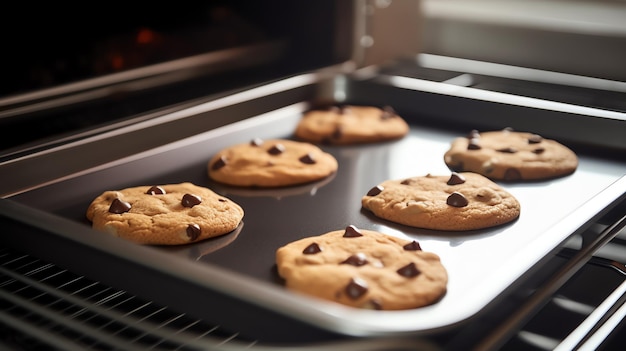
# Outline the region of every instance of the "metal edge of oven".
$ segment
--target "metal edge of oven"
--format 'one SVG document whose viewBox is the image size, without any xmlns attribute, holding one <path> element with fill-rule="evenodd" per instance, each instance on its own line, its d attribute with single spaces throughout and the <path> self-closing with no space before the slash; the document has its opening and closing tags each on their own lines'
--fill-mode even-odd
<svg viewBox="0 0 626 351">
<path fill-rule="evenodd" d="M 363 59 L 365 46 L 358 43 L 367 29 L 366 7 L 371 5 L 365 0 L 353 0 L 336 3 L 338 14 L 330 19 L 338 29 L 337 37 L 333 39 L 334 61 L 310 71 L 295 73 L 237 87 L 129 116 L 113 122 L 89 127 L 82 130 L 54 136 L 5 150 L 0 150 L 0 172 L 5 173 L 4 179 L 10 179 L 14 184 L 0 184 L 0 195 L 27 188 L 47 179 L 53 179 L 106 162 L 139 152 L 230 123 L 247 116 L 234 116 L 223 119 L 190 118 L 186 124 L 178 122 L 166 133 L 145 136 L 139 141 L 126 143 L 124 149 L 113 146 L 105 153 L 98 152 L 84 159 L 82 165 L 74 160 L 49 165 L 48 154 L 91 143 L 103 136 L 121 135 L 140 128 L 157 128 L 178 111 L 256 88 L 262 89 L 271 83 L 280 84 L 290 77 L 296 80 L 307 74 L 330 76 L 354 71 Z M 60 108 L 64 109 L 85 103 L 114 98 L 115 94 L 147 90 L 156 87 L 183 82 L 194 76 L 212 76 L 226 72 L 234 74 L 243 69 L 258 68 L 266 64 L 274 64 L 286 55 L 286 43 L 281 39 L 253 45 L 222 50 L 126 71 L 110 75 L 0 99 L 0 122 L 13 119 L 28 113 Z M 14 169 L 35 169 L 36 163 L 43 163 L 47 169 L 47 176 L 35 171 L 15 177 Z"/>
<path fill-rule="evenodd" d="M 251 111 L 240 107 L 250 103 L 263 111 L 269 111 L 281 106 L 281 95 L 286 93 L 289 98 L 304 98 L 311 95 L 320 86 L 332 85 L 334 76 L 351 69 L 352 65 L 347 63 L 314 72 L 291 77 L 240 91 L 226 93 L 222 96 L 213 96 L 201 101 L 196 101 L 136 118 L 130 123 L 126 123 L 110 130 L 105 130 L 83 138 L 0 163 L 0 174 L 5 181 L 0 187 L 0 197 L 12 194 L 88 169 L 191 136 L 227 125 L 253 116 Z M 212 111 L 234 106 L 238 113 L 211 115 Z M 37 172 L 41 168 L 46 168 L 46 172 Z M 99 152 L 105 148 L 108 152 Z"/>
<path fill-rule="evenodd" d="M 212 86 L 209 93 L 173 103 L 169 101 L 127 116 L 117 110 L 113 123 L 92 124 L 79 130 L 54 135 L 15 146 L 0 151 L 0 164 L 28 157 L 33 154 L 116 129 L 147 120 L 205 101 L 286 77 L 306 73 L 301 67 L 296 71 L 291 67 L 282 70 L 276 65 L 285 66 L 285 60 L 293 56 L 293 39 L 283 36 L 267 39 L 260 42 L 213 51 L 91 78 L 13 95 L 0 97 L 0 126 L 20 119 L 40 124 L 48 122 L 37 115 L 47 111 L 66 111 L 82 105 L 111 100 L 119 100 L 120 96 L 131 96 L 136 99 L 133 94 L 183 83 L 201 77 L 217 80 L 206 84 Z M 336 3 L 328 2 L 320 5 L 321 9 L 331 4 L 335 11 L 328 20 L 336 32 L 329 40 L 330 53 L 307 70 L 324 69 L 344 65 L 344 69 L 353 70 L 358 60 L 362 60 L 364 46 L 357 43 L 366 30 L 365 17 L 368 0 L 351 0 Z M 248 78 L 240 73 L 253 71 L 265 72 L 261 78 Z M 226 81 L 243 81 L 225 87 L 219 82 Z"/>
</svg>

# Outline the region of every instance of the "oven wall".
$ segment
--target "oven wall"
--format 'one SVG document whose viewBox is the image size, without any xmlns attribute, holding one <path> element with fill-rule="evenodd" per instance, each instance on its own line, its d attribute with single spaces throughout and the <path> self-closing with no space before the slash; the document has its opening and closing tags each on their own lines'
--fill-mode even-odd
<svg viewBox="0 0 626 351">
<path fill-rule="evenodd" d="M 9 34 L 2 38 L 3 52 L 7 52 L 0 66 L 4 83 L 0 87 L 0 109 L 3 98 L 114 74 L 193 56 L 258 44 L 280 41 L 285 44 L 286 50 L 275 67 L 275 77 L 313 69 L 346 60 L 349 53 L 348 46 L 336 44 L 333 40 L 343 40 L 334 34 L 347 32 L 351 22 L 351 17 L 344 17 L 339 24 L 337 18 L 340 13 L 348 12 L 352 2 L 337 2 L 330 0 L 306 1 L 298 4 L 289 0 L 269 0 L 260 2 L 240 0 L 215 0 L 202 2 L 184 2 L 165 7 L 141 3 L 125 3 L 123 7 L 112 2 L 96 2 L 89 8 L 48 3 L 38 4 L 35 11 L 31 2 L 16 3 L 2 13 L 7 17 L 19 19 L 13 23 L 0 23 L 0 29 Z"/>
<path fill-rule="evenodd" d="M 420 33 L 422 22 L 420 0 L 404 0 L 400 1 L 384 0 L 356 0 L 354 9 L 356 12 L 354 16 L 355 21 L 353 43 L 352 60 L 360 66 L 367 66 L 383 64 L 405 57 L 412 57 L 420 51 L 421 41 Z"/>
<path fill-rule="evenodd" d="M 536 1 L 505 0 L 501 1 L 485 0 L 421 0 L 421 12 L 423 16 L 423 25 L 420 31 L 421 52 L 426 53 L 485 61 L 621 81 L 626 80 L 626 12 L 626 0 L 558 0 Z"/>
</svg>

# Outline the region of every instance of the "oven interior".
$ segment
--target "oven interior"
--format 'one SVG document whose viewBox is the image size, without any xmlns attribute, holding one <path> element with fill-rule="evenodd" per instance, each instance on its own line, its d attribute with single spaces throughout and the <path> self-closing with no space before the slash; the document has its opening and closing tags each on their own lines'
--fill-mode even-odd
<svg viewBox="0 0 626 351">
<path fill-rule="evenodd" d="M 5 84 L 0 89 L 0 127 L 7 133 L 19 133 L 19 138 L 3 138 L 0 145 L 2 159 L 13 158 L 108 130 L 145 118 L 151 118 L 150 112 L 178 106 L 302 72 L 318 69 L 349 60 L 350 46 L 345 44 L 352 31 L 351 2 L 336 4 L 331 1 L 297 4 L 288 1 L 274 0 L 258 4 L 245 1 L 214 1 L 176 6 L 172 9 L 142 4 L 124 4 L 123 9 L 110 3 L 99 3 L 100 17 L 86 10 L 79 16 L 56 4 L 44 5 L 35 12 L 30 11 L 28 20 L 18 23 L 18 28 L 9 28 L 20 35 L 10 36 L 4 44 L 6 52 L 13 52 L 2 67 Z M 17 16 L 27 10 L 17 4 L 12 13 Z"/>
<path fill-rule="evenodd" d="M 102 7 L 102 20 L 86 16 L 66 27 L 53 25 L 71 20 L 62 8 L 45 8 L 28 23 L 38 29 L 12 38 L 7 45 L 24 54 L 12 56 L 6 68 L 10 82 L 0 96 L 0 129 L 19 138 L 3 138 L 0 170 L 3 180 L 2 237 L 1 341 L 8 347 L 27 350 L 112 349 L 202 350 L 265 349 L 411 350 L 498 349 L 514 350 L 611 349 L 623 343 L 626 247 L 626 199 L 622 178 L 626 141 L 623 137 L 626 89 L 620 71 L 607 62 L 603 67 L 581 65 L 558 72 L 554 62 L 532 56 L 518 62 L 491 47 L 482 46 L 482 56 L 457 42 L 461 31 L 474 41 L 502 23 L 485 23 L 479 18 L 458 18 L 452 9 L 428 1 L 412 3 L 416 24 L 425 29 L 412 37 L 421 53 L 394 58 L 379 65 L 368 64 L 377 57 L 375 41 L 392 36 L 398 25 L 377 27 L 385 17 L 407 8 L 392 1 L 310 2 L 269 1 L 259 5 L 241 1 L 217 2 L 164 9 Z M 563 240 L 471 319 L 423 334 L 356 336 L 319 327 L 203 286 L 192 280 L 174 278 L 129 256 L 150 253 L 105 241 L 76 239 L 86 231 L 80 220 L 66 222 L 64 217 L 75 217 L 82 203 L 70 202 L 93 190 L 93 183 L 69 195 L 66 209 L 45 191 L 61 184 L 90 180 L 88 174 L 163 151 L 178 143 L 255 120 L 293 104 L 368 103 L 371 95 L 390 102 L 402 113 L 409 115 L 414 126 L 446 135 L 462 134 L 471 129 L 510 126 L 535 130 L 562 140 L 602 167 L 608 164 L 617 184 L 606 201 Z M 508 39 L 543 33 L 542 38 L 570 36 L 609 43 L 611 58 L 623 55 L 619 32 L 565 33 L 561 30 L 512 26 Z M 419 83 L 421 105 L 416 108 L 412 92 L 395 86 L 392 94 L 379 87 L 391 81 Z M 260 124 L 251 131 L 267 136 L 288 135 L 288 125 Z M 181 167 L 153 179 L 181 179 L 188 170 L 200 177 L 196 168 Z M 308 77 L 309 72 L 324 84 L 301 84 L 285 91 L 281 84 Z M 548 101 L 547 107 L 529 115 L 532 105 Z M 145 283 L 132 282 L 128 276 L 146 276 Z M 518 103 L 507 100 L 510 96 L 528 98 Z M 121 180 L 110 178 L 101 184 L 120 184 Z M 619 1 L 607 3 L 619 14 Z M 318 196 L 331 196 L 321 184 Z M 196 106 L 206 106 L 208 110 L 193 114 Z M 132 174 L 125 182 L 142 178 Z M 242 197 L 253 203 L 261 199 Z"/>
</svg>

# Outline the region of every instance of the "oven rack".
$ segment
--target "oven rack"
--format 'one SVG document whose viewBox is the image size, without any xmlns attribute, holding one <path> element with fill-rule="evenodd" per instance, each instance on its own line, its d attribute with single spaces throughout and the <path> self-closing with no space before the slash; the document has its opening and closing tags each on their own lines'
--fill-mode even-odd
<svg viewBox="0 0 626 351">
<path fill-rule="evenodd" d="M 249 338 L 236 331 L 224 330 L 218 325 L 210 325 L 164 306 L 158 306 L 153 302 L 75 274 L 33 257 L 14 253 L 19 257 L 27 257 L 38 263 L 39 267 L 21 272 L 0 265 L 0 277 L 5 277 L 0 283 L 0 306 L 7 307 L 0 312 L 0 321 L 10 330 L 6 335 L 15 335 L 16 327 L 28 340 L 39 339 L 58 343 L 54 349 L 68 350 L 89 348 L 98 350 L 153 349 L 203 350 L 207 349 L 226 350 L 252 349 L 257 350 L 271 349 L 300 350 L 320 349 L 320 345 L 268 345 L 256 338 Z M 547 304 L 539 311 L 534 309 L 520 318 L 521 329 L 511 328 L 497 342 L 508 340 L 503 349 L 508 350 L 546 350 L 551 349 L 569 339 L 575 338 L 579 341 L 590 342 L 603 331 L 603 325 L 609 325 L 615 316 L 619 316 L 622 297 L 618 298 L 606 314 L 597 319 L 593 312 L 606 304 L 602 300 L 593 304 L 564 297 L 563 292 L 567 284 L 550 296 L 545 295 L 536 304 Z M 34 304 L 29 295 L 21 296 L 22 291 L 29 291 L 33 286 L 40 290 L 34 296 L 43 296 L 72 304 L 68 309 L 79 311 L 78 318 L 92 314 L 100 318 L 101 306 L 89 299 L 89 295 L 73 301 L 79 294 L 71 290 L 58 292 L 75 281 L 89 281 L 107 291 L 114 291 L 137 300 L 159 311 L 152 320 L 152 314 L 128 315 L 129 311 L 113 309 L 104 316 L 111 325 L 122 322 L 125 333 L 110 332 L 73 319 L 74 315 L 66 316 L 46 304 L 42 306 Z M 437 334 L 431 338 L 443 347 L 432 346 L 423 339 L 378 339 L 364 338 L 323 344 L 337 350 L 452 350 L 446 337 L 452 335 L 453 342 L 458 341 L 467 346 L 493 335 L 489 333 L 498 327 L 501 321 L 492 320 L 486 333 L 475 335 L 470 344 L 464 344 L 466 332 L 458 328 L 440 338 Z M 585 320 L 594 321 L 592 328 L 585 331 L 574 326 L 561 335 L 553 335 L 534 328 L 533 321 L 541 317 L 532 318 L 537 311 L 539 315 L 553 306 L 563 306 L 579 306 L 577 319 L 582 327 Z M 44 276 L 38 281 L 31 272 L 45 271 L 49 267 L 70 274 L 66 281 L 48 285 L 52 280 Z M 590 234 L 590 238 L 612 238 L 615 232 L 606 235 L 598 232 Z M 75 341 L 90 340 L 93 344 L 72 348 Z M 375 89 L 363 81 L 362 85 L 355 83 L 355 88 Z M 13 290 L 9 290 L 14 282 L 20 282 L 24 286 Z M 22 322 L 24 315 L 33 317 L 33 322 L 27 323 Z M 203 326 L 196 334 L 186 334 L 196 330 L 187 326 Z M 126 336 L 127 331 L 133 336 L 128 339 L 118 339 Z M 186 322 L 181 329 L 176 328 L 182 320 Z M 621 212 L 625 209 L 622 195 Z M 495 348 L 477 348 L 477 350 L 491 350 Z M 626 251 L 626 246 L 622 245 L 620 251 Z M 45 257 L 44 252 L 39 249 L 40 255 Z M 170 319 L 158 319 L 165 315 Z M 401 79 L 401 83 L 406 83 L 407 79 Z M 384 80 L 390 76 L 380 76 Z M 65 297 L 73 297 L 67 302 Z M 527 324 L 523 324 L 527 319 L 531 319 Z M 574 272 L 580 267 L 577 263 Z M 20 241 L 13 235 L 15 242 Z"/>
<path fill-rule="evenodd" d="M 439 350 L 427 341 L 394 338 L 342 340 L 299 345 L 263 343 L 190 316 L 154 302 L 72 272 L 28 254 L 21 253 L 9 248 L 0 248 L 0 346 L 15 350 L 81 351 L 86 350 L 142 350 L 183 351 L 222 350 L 227 351 L 250 350 L 260 351 L 278 350 L 309 351 L 323 349 L 346 351 L 390 351 L 415 350 L 415 346 L 422 350 Z"/>
<path fill-rule="evenodd" d="M 198 350 L 207 348 L 207 343 L 226 342 L 238 338 L 237 333 L 224 332 L 217 326 L 210 325 L 136 296 L 78 275 L 29 255 L 21 254 L 4 249 L 0 253 L 1 290 L 2 311 L 0 317 L 3 322 L 31 337 L 3 341 L 35 346 L 35 340 L 41 338 L 63 350 L 118 350 L 152 349 L 157 350 Z M 237 343 L 254 343 L 237 339 Z"/>
<path fill-rule="evenodd" d="M 619 330 L 623 330 L 626 316 L 626 223 L 626 215 L 620 215 L 618 219 L 611 219 L 609 223 L 603 224 L 601 220 L 589 227 L 586 231 L 569 239 L 556 256 L 566 262 L 560 274 L 556 275 L 555 281 L 564 281 L 557 290 L 542 300 L 542 289 L 547 290 L 558 284 L 550 284 L 533 292 L 535 296 L 526 305 L 543 304 L 522 326 L 517 326 L 516 333 L 501 347 L 505 350 L 547 351 L 586 350 L 611 350 L 612 345 L 619 344 L 613 339 L 622 337 Z M 586 249 L 594 253 L 591 257 L 586 257 Z M 619 214 L 619 209 L 624 207 L 622 203 L 615 212 Z M 527 305 L 519 309 L 529 309 Z M 574 268 L 577 264 L 581 268 Z"/>
<path fill-rule="evenodd" d="M 307 351 L 322 348 L 347 351 L 428 350 L 449 350 L 445 334 L 440 341 L 414 338 L 359 338 L 300 345 L 288 344 L 269 344 L 208 323 L 154 302 L 72 272 L 28 254 L 21 253 L 11 248 L 1 248 L 0 253 L 0 344 L 21 350 L 168 350 L 190 351 L 211 350 L 280 350 Z M 600 344 L 609 340 L 609 335 L 622 320 L 626 312 L 626 265 L 612 259 L 605 249 L 613 245 L 626 251 L 626 215 L 620 220 L 602 231 L 614 231 L 614 238 L 599 249 L 595 255 L 560 288 L 548 298 L 544 305 L 519 328 L 501 345 L 477 345 L 473 350 L 600 350 Z M 597 281 L 598 274 L 604 277 L 602 286 L 594 285 L 595 294 L 581 294 L 581 288 L 591 280 Z M 569 263 L 577 250 L 564 248 L 556 255 Z"/>
</svg>

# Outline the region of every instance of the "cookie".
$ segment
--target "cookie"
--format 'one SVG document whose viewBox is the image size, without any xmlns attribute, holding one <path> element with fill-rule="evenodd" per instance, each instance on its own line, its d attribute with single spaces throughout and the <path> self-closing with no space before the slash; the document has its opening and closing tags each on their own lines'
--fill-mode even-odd
<svg viewBox="0 0 626 351">
<path fill-rule="evenodd" d="M 498 131 L 479 132 L 475 130 L 469 133 L 467 137 L 460 137 L 453 140 L 449 149 L 444 155 L 444 161 L 450 169 L 457 172 L 468 171 L 481 174 L 493 180 L 516 181 L 544 180 L 569 175 L 577 169 L 578 163 L 578 157 L 571 149 L 556 141 L 544 138 L 536 134 L 516 131 L 508 128 Z"/>
<path fill-rule="evenodd" d="M 244 211 L 239 205 L 227 198 L 216 193 L 209 189 L 186 182 L 185 183 L 154 186 L 138 186 L 115 191 L 106 191 L 93 200 L 86 211 L 86 218 L 92 222 L 92 228 L 141 244 L 154 245 L 178 245 L 187 244 L 226 234 L 235 230 L 243 219 Z"/>
<path fill-rule="evenodd" d="M 370 211 L 377 217 L 408 226 L 435 230 L 458 231 L 463 231 L 487 228 L 507 223 L 512 221 L 520 216 L 520 204 L 514 196 L 489 179 L 479 174 L 470 172 L 454 173 L 450 175 L 428 175 L 396 180 L 387 180 L 372 188 L 362 199 L 362 207 Z"/>
<path fill-rule="evenodd" d="M 282 187 L 303 184 L 324 179 L 337 171 L 338 163 L 334 156 L 324 151 L 317 146 L 310 143 L 283 139 L 272 139 L 268 140 L 254 139 L 250 142 L 239 144 L 223 149 L 212 157 L 208 164 L 208 174 L 210 178 L 218 182 L 229 185 L 247 187 Z"/>
<path fill-rule="evenodd" d="M 338 107 L 334 106 L 326 109 L 317 109 L 306 112 L 296 127 L 295 136 L 302 140 L 318 144 L 326 144 L 343 145 L 369 143 L 385 141 L 402 138 L 409 132 L 409 127 L 405 120 L 396 113 L 391 107 L 387 106 L 382 109 L 371 106 L 344 106 Z"/>
<path fill-rule="evenodd" d="M 407 240 L 377 232 L 349 226 L 344 230 L 336 230 L 321 235 L 304 238 L 287 244 L 276 251 L 276 263 L 279 275 L 285 280 L 285 285 L 288 289 L 353 307 L 382 310 L 399 310 L 412 309 L 430 305 L 440 300 L 447 290 L 448 274 L 439 257 L 434 253 L 423 251 L 416 241 Z"/>
</svg>

